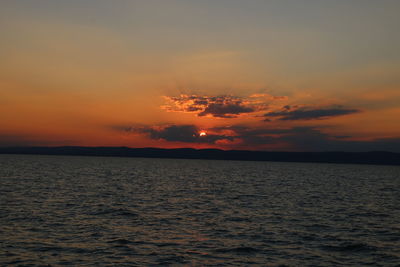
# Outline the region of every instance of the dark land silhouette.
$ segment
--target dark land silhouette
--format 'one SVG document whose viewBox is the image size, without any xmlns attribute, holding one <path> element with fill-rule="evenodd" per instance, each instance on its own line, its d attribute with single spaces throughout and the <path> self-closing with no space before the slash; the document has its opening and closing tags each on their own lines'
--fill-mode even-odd
<svg viewBox="0 0 400 267">
<path fill-rule="evenodd" d="M 197 159 L 230 160 L 259 161 L 299 162 L 334 163 L 368 164 L 389 165 L 400 165 L 400 153 L 387 152 L 383 151 L 359 152 L 281 152 L 259 151 L 233 150 L 205 149 L 182 148 L 176 149 L 148 148 L 110 147 L 89 147 L 67 146 L 61 147 L 0 147 L 0 154 L 19 154 L 42 155 L 66 155 L 89 156 L 129 157 L 164 158 Z"/>
</svg>

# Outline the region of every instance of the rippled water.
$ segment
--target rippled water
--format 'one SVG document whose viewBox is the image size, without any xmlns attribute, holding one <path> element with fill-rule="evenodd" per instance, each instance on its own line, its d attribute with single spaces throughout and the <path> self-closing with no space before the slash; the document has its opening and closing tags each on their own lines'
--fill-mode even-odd
<svg viewBox="0 0 400 267">
<path fill-rule="evenodd" d="M 400 167 L 392 166 L 345 165 L 327 164 L 223 161 L 127 158 L 0 155 L 0 261 L 1 265 L 44 266 L 72 265 L 77 266 L 164 266 L 169 265 L 204 266 L 250 266 L 334 266 L 343 265 L 399 266 L 400 260 Z"/>
</svg>

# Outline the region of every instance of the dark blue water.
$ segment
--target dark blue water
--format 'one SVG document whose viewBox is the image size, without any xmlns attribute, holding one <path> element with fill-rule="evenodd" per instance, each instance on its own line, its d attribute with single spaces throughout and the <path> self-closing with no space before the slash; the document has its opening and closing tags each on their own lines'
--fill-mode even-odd
<svg viewBox="0 0 400 267">
<path fill-rule="evenodd" d="M 330 164 L 222 161 L 125 158 L 0 155 L 0 266 L 59 266 L 63 265 L 82 266 L 251 266 L 400 266 L 400 168 L 395 166 L 342 165 Z"/>
</svg>

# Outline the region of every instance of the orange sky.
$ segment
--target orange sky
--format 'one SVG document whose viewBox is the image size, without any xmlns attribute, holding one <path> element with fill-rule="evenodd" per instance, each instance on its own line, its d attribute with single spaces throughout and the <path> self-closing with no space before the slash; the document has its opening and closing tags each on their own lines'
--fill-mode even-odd
<svg viewBox="0 0 400 267">
<path fill-rule="evenodd" d="M 400 4 L 395 1 L 336 1 L 332 3 L 317 3 L 305 0 L 300 7 L 298 1 L 249 1 L 246 5 L 240 1 L 124 1 L 113 4 L 107 1 L 64 2 L 56 4 L 52 1 L 10 1 L 0 3 L 0 29 L 2 36 L 0 47 L 0 146 L 39 145 L 57 146 L 62 145 L 151 147 L 179 147 L 276 150 L 340 150 L 357 151 L 380 150 L 400 151 L 400 57 L 398 51 L 400 40 L 398 33 Z M 200 131 L 206 131 L 207 136 L 199 136 Z"/>
</svg>

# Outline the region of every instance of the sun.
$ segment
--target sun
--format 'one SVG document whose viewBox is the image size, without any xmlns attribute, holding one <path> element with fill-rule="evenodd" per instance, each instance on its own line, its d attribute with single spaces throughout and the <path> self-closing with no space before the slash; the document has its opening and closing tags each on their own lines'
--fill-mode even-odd
<svg viewBox="0 0 400 267">
<path fill-rule="evenodd" d="M 200 137 L 205 136 L 208 134 L 204 131 L 201 131 L 199 134 Z"/>
</svg>

